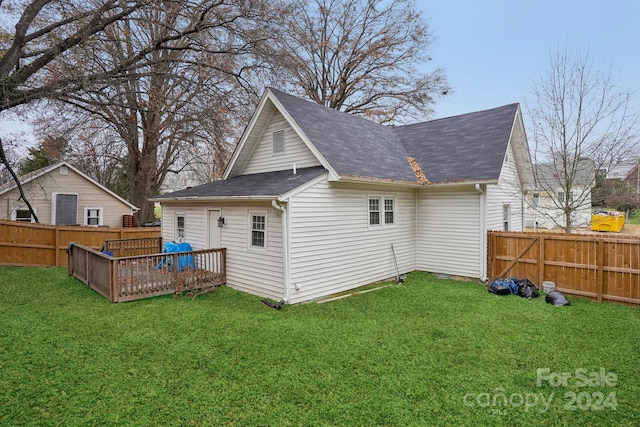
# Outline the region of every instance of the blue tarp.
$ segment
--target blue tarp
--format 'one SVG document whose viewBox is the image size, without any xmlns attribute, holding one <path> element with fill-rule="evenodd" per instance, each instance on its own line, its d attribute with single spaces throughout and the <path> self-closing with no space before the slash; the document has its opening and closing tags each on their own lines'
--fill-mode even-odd
<svg viewBox="0 0 640 427">
<path fill-rule="evenodd" d="M 193 250 L 190 244 L 185 242 L 181 243 L 167 242 L 166 241 L 165 246 L 163 253 L 168 253 L 189 252 Z M 177 271 L 181 271 L 185 269 L 195 269 L 192 255 L 185 254 L 178 257 Z M 159 269 L 165 264 L 171 266 L 173 258 L 168 257 L 163 259 L 163 261 L 155 268 Z"/>
</svg>

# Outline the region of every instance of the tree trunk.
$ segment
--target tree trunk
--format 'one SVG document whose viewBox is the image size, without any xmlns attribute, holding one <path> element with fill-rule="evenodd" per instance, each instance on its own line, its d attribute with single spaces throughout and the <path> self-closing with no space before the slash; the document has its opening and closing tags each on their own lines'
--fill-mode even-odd
<svg viewBox="0 0 640 427">
<path fill-rule="evenodd" d="M 39 220 L 33 208 L 25 195 L 20 181 L 18 177 L 9 163 L 7 159 L 1 139 L 0 140 L 0 160 L 5 166 L 12 177 L 16 184 L 21 198 L 26 205 L 29 210 L 31 215 L 36 223 L 39 223 Z"/>
</svg>

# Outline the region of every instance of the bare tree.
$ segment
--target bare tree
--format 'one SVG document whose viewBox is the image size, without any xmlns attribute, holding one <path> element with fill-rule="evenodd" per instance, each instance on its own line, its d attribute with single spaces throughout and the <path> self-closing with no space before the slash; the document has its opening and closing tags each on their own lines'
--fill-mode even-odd
<svg viewBox="0 0 640 427">
<path fill-rule="evenodd" d="M 125 169 L 130 181 L 129 201 L 142 207 L 140 215 L 143 221 L 154 214 L 146 199 L 156 191 L 186 140 L 209 138 L 204 126 L 195 127 L 196 122 L 206 123 L 219 120 L 218 113 L 230 110 L 231 102 L 225 102 L 229 93 L 245 83 L 243 75 L 249 66 L 245 59 L 250 50 L 252 38 L 260 38 L 257 25 L 247 26 L 246 22 L 264 12 L 263 2 L 255 0 L 168 0 L 164 1 L 142 0 L 34 0 L 25 4 L 21 2 L 0 2 L 1 11 L 7 15 L 4 42 L 0 47 L 0 112 L 45 98 L 49 104 L 61 101 L 92 117 L 97 117 L 110 123 L 127 148 Z M 192 95 L 206 86 L 209 91 L 197 100 Z M 188 126 L 179 125 L 190 121 Z"/>
<path fill-rule="evenodd" d="M 631 111 L 631 94 L 618 89 L 610 70 L 601 71 L 593 68 L 588 54 L 571 54 L 559 49 L 552 54 L 547 68 L 533 86 L 534 102 L 528 107 L 534 144 L 534 161 L 543 167 L 536 167 L 536 187 L 548 194 L 550 203 L 545 212 L 541 205 L 537 208 L 569 233 L 573 230 L 573 213 L 587 205 L 591 205 L 591 188 L 595 185 L 596 171 L 609 169 L 620 161 L 632 155 L 638 147 L 637 128 L 639 116 Z M 563 213 L 556 218 L 553 211 Z"/>
<path fill-rule="evenodd" d="M 284 16 L 276 30 L 277 40 L 268 56 L 272 59 L 278 82 L 288 90 L 334 109 L 364 116 L 381 123 L 399 121 L 417 117 L 422 119 L 432 111 L 432 106 L 437 98 L 447 94 L 450 90 L 443 70 L 438 67 L 427 73 L 422 71 L 431 58 L 427 52 L 433 40 L 422 15 L 411 0 L 315 0 L 311 1 L 293 0 L 291 13 Z"/>
</svg>

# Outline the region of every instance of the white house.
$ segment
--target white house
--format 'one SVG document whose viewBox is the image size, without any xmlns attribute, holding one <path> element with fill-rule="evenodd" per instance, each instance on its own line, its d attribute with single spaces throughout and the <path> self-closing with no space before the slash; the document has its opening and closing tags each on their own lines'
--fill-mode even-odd
<svg viewBox="0 0 640 427">
<path fill-rule="evenodd" d="M 532 228 L 545 228 L 564 227 L 566 221 L 562 207 L 567 199 L 572 208 L 571 219 L 572 226 L 588 226 L 591 222 L 591 191 L 595 184 L 595 171 L 594 162 L 590 160 L 581 160 L 576 163 L 575 173 L 571 174 L 571 187 L 566 198 L 566 192 L 567 185 L 562 183 L 564 173 L 557 171 L 561 166 L 552 163 L 535 165 L 535 186 L 530 190 L 526 192 L 525 215 L 525 226 Z"/>
<path fill-rule="evenodd" d="M 221 180 L 153 198 L 162 204 L 162 235 L 165 240 L 183 239 L 196 248 L 227 247 L 227 285 L 251 293 L 291 303 L 307 301 L 396 276 L 394 253 L 401 273 L 420 270 L 486 280 L 486 233 L 488 229 L 523 230 L 524 186 L 532 183 L 532 168 L 519 105 L 513 104 L 489 110 L 404 126 L 384 126 L 273 90 L 267 89 L 237 146 Z"/>
</svg>

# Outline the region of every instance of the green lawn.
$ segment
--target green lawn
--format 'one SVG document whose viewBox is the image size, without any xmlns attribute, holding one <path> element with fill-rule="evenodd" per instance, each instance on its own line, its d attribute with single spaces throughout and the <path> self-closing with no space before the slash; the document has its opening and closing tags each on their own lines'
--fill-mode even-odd
<svg viewBox="0 0 640 427">
<path fill-rule="evenodd" d="M 214 294 L 175 300 L 170 296 L 114 305 L 73 278 L 67 278 L 65 269 L 0 268 L 0 425 L 272 425 L 329 426 L 526 425 L 640 425 L 640 308 L 572 299 L 572 307 L 553 307 L 541 299 L 527 300 L 514 296 L 496 297 L 477 284 L 438 279 L 423 273 L 411 273 L 404 284 L 324 304 L 288 306 L 280 312 L 262 305 L 259 298 L 225 288 Z M 571 375 L 563 385 L 559 379 L 563 373 Z M 598 378 L 602 368 L 607 378 Z"/>
</svg>

